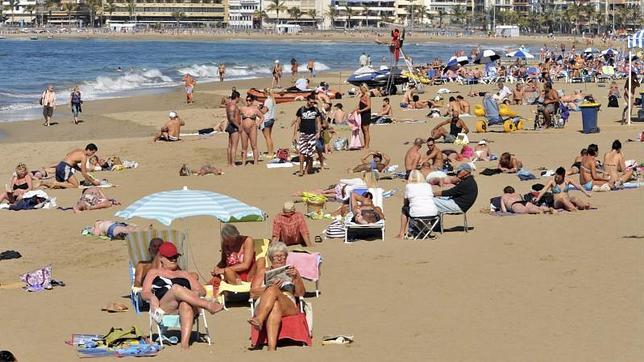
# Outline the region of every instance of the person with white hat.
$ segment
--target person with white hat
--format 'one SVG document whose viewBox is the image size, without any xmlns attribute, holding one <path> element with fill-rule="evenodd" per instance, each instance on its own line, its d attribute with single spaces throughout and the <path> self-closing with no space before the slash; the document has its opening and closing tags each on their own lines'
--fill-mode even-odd
<svg viewBox="0 0 644 362">
<path fill-rule="evenodd" d="M 154 137 L 154 142 L 159 141 L 165 141 L 170 142 L 179 141 L 180 129 L 185 123 L 178 115 L 175 111 L 171 111 L 168 115 L 169 119 L 161 129 L 159 134 Z"/>
<path fill-rule="evenodd" d="M 282 66 L 279 60 L 275 60 L 272 72 L 273 79 L 272 82 L 272 88 L 279 87 L 280 87 L 280 83 L 282 75 Z"/>
<path fill-rule="evenodd" d="M 486 140 L 480 140 L 474 149 L 474 153 L 476 154 L 476 158 L 475 160 L 485 161 L 489 161 L 490 159 L 490 150 Z"/>
</svg>

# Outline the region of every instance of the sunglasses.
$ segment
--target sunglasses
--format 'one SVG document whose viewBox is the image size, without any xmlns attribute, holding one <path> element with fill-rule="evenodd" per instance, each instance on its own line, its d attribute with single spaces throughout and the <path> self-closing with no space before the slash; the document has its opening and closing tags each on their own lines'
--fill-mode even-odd
<svg viewBox="0 0 644 362">
<path fill-rule="evenodd" d="M 165 258 L 172 262 L 176 262 L 178 260 L 179 256 L 177 254 L 176 256 L 171 257 L 167 257 Z"/>
</svg>

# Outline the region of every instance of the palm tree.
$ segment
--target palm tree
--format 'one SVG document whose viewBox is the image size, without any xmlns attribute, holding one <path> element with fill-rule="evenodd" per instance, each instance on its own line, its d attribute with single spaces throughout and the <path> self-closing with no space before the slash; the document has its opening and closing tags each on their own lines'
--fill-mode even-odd
<svg viewBox="0 0 644 362">
<path fill-rule="evenodd" d="M 90 20 L 91 26 L 94 27 L 95 25 L 95 16 L 101 8 L 101 5 L 100 0 L 86 0 L 86 4 L 88 11 L 89 9 Z"/>
<path fill-rule="evenodd" d="M 287 12 L 292 19 L 296 20 L 296 21 L 300 19 L 302 15 L 302 13 L 299 7 L 295 7 L 295 6 L 288 9 L 287 8 Z"/>
<path fill-rule="evenodd" d="M 351 18 L 357 14 L 356 10 L 352 9 L 349 5 L 345 6 L 346 17 L 346 19 L 347 17 L 345 26 L 346 28 L 350 28 L 351 22 Z"/>
<path fill-rule="evenodd" d="M 443 19 L 446 14 L 446 13 L 443 9 L 439 9 L 438 11 L 439 23 L 439 28 L 442 28 L 443 24 Z"/>
<path fill-rule="evenodd" d="M 114 4 L 114 0 L 107 0 L 105 4 L 104 5 L 104 11 L 108 12 L 109 16 L 109 20 L 111 21 L 112 14 L 117 8 L 118 7 Z"/>
<path fill-rule="evenodd" d="M 450 18 L 450 22 L 452 22 L 451 18 L 453 18 L 455 23 L 460 25 L 465 17 L 465 9 L 460 5 L 456 5 L 452 10 Z"/>
<path fill-rule="evenodd" d="M 264 20 L 268 19 L 268 13 L 267 15 L 266 11 L 260 10 L 256 10 L 253 14 L 253 23 L 258 22 L 259 22 L 259 27 L 261 30 Z"/>
<path fill-rule="evenodd" d="M 415 8 L 417 18 L 420 24 L 423 24 L 427 13 L 428 9 L 427 7 L 423 5 L 420 5 Z"/>
<path fill-rule="evenodd" d="M 130 0 L 127 6 L 131 22 L 134 17 L 134 15 L 136 11 L 136 4 L 134 0 Z"/>
<path fill-rule="evenodd" d="M 185 17 L 185 13 L 178 11 L 172 13 L 172 17 L 174 18 L 176 22 L 176 26 L 179 27 L 180 27 L 180 20 Z"/>
<path fill-rule="evenodd" d="M 335 6 L 331 4 L 330 6 L 329 4 L 327 11 L 326 10 L 326 14 L 330 19 L 332 28 L 334 25 L 335 19 L 338 14 L 338 11 Z"/>
<path fill-rule="evenodd" d="M 15 5 L 17 1 L 15 0 L 9 0 L 9 8 L 11 11 L 11 19 L 12 27 L 14 24 L 14 19 Z"/>
<path fill-rule="evenodd" d="M 28 5 L 25 7 L 25 11 L 29 13 L 30 16 L 30 18 L 33 13 L 36 7 L 35 5 Z"/>
<path fill-rule="evenodd" d="M 275 11 L 276 13 L 276 21 L 277 25 L 279 25 L 280 17 L 279 18 L 280 12 L 281 11 L 286 11 L 287 9 L 286 4 L 285 6 L 285 1 L 281 0 L 269 0 L 272 2 L 267 6 L 267 11 Z"/>
<path fill-rule="evenodd" d="M 63 4 L 63 10 L 67 13 L 68 21 L 68 25 L 71 24 L 71 14 L 76 10 L 77 6 L 76 4 L 70 3 L 67 3 Z"/>
</svg>

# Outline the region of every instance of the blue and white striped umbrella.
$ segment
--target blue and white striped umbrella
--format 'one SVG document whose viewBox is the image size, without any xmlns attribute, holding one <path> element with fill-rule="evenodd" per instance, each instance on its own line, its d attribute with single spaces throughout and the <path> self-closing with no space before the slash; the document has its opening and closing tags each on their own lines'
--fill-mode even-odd
<svg viewBox="0 0 644 362">
<path fill-rule="evenodd" d="M 644 48 L 644 29 L 638 31 L 632 35 L 628 36 L 628 44 L 627 44 L 629 49 L 636 48 Z"/>
<path fill-rule="evenodd" d="M 611 48 L 609 48 L 605 50 L 600 53 L 604 56 L 614 56 L 618 54 L 619 53 L 618 51 Z"/>
<path fill-rule="evenodd" d="M 529 53 L 526 50 L 520 49 L 519 50 L 508 53 L 507 54 L 508 57 L 520 58 L 527 59 L 533 59 L 534 57 L 533 55 Z"/>
<path fill-rule="evenodd" d="M 115 216 L 127 219 L 138 217 L 149 219 L 154 219 L 166 225 L 170 225 L 175 219 L 197 216 L 212 216 L 223 222 L 264 221 L 266 214 L 258 208 L 251 206 L 231 197 L 213 192 L 198 190 L 190 190 L 185 187 L 181 190 L 165 191 L 146 196 L 135 202 L 125 209 L 117 212 Z"/>
</svg>

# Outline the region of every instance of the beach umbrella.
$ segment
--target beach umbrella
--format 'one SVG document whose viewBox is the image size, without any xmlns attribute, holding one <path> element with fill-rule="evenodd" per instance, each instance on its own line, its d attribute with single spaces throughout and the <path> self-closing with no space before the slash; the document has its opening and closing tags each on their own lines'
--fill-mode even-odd
<svg viewBox="0 0 644 362">
<path fill-rule="evenodd" d="M 495 61 L 501 58 L 502 57 L 495 52 L 496 51 L 490 50 L 484 50 L 474 62 L 476 64 L 487 64 Z"/>
<path fill-rule="evenodd" d="M 524 50 L 521 49 L 516 51 L 508 53 L 507 56 L 510 57 L 526 59 L 533 59 L 534 57 L 533 55 Z"/>
<path fill-rule="evenodd" d="M 453 56 L 448 61 L 445 67 L 444 71 L 452 69 L 456 69 L 469 63 L 470 61 L 468 57 L 466 56 L 461 56 L 457 57 Z"/>
<path fill-rule="evenodd" d="M 261 209 L 246 204 L 234 198 L 214 192 L 198 190 L 191 190 L 186 187 L 180 190 L 165 191 L 156 193 L 143 197 L 126 208 L 116 213 L 115 216 L 127 219 L 138 217 L 156 220 L 165 225 L 169 225 L 176 219 L 194 216 L 211 216 L 223 222 L 264 221 L 267 215 Z"/>
<path fill-rule="evenodd" d="M 619 53 L 618 51 L 611 48 L 609 48 L 607 49 L 602 51 L 601 54 L 608 57 L 617 55 Z"/>
<path fill-rule="evenodd" d="M 599 53 L 599 50 L 596 48 L 588 47 L 590 48 L 586 48 L 583 52 L 583 53 L 588 54 L 592 54 Z"/>
<path fill-rule="evenodd" d="M 634 71 L 632 66 L 633 56 L 633 49 L 640 49 L 644 48 L 644 29 L 642 29 L 627 37 L 627 46 L 629 54 L 628 59 L 628 70 L 629 68 L 628 77 L 628 89 L 627 122 L 630 126 L 631 123 L 632 101 L 632 78 Z"/>
</svg>

